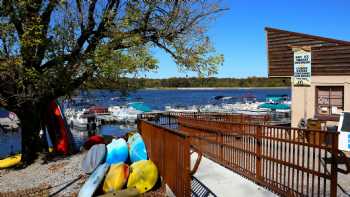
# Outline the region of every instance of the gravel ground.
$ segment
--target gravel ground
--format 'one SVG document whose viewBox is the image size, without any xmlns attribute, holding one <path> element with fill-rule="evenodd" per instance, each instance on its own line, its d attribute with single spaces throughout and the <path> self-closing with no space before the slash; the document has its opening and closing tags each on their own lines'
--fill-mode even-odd
<svg viewBox="0 0 350 197">
<path fill-rule="evenodd" d="M 56 196 L 76 196 L 81 186 L 84 182 L 86 178 L 82 175 L 84 174 L 81 169 L 81 162 L 85 154 L 83 152 L 78 154 L 74 155 L 44 164 L 42 159 L 37 159 L 34 163 L 27 167 L 23 169 L 18 170 L 14 169 L 6 170 L 0 170 L 0 192 L 10 192 L 20 190 L 25 190 L 38 187 L 44 185 L 53 187 L 49 191 L 50 194 L 54 194 L 58 191 L 62 189 Z M 72 183 L 73 184 L 67 185 L 74 180 L 77 180 Z"/>
</svg>

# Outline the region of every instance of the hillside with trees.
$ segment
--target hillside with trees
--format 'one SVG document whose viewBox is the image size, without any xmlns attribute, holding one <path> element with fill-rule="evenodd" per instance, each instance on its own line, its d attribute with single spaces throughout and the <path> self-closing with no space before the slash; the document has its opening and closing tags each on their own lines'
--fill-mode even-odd
<svg viewBox="0 0 350 197">
<path fill-rule="evenodd" d="M 259 77 L 237 78 L 218 78 L 214 77 L 202 78 L 193 77 L 189 78 L 175 78 L 158 79 L 138 78 L 124 78 L 114 82 L 106 79 L 101 79 L 93 81 L 87 82 L 85 85 L 86 88 L 95 89 L 118 89 L 122 91 L 133 90 L 137 89 L 150 88 L 165 88 L 200 87 L 222 87 L 226 88 L 235 87 L 290 87 L 290 78 L 273 78 Z"/>
</svg>

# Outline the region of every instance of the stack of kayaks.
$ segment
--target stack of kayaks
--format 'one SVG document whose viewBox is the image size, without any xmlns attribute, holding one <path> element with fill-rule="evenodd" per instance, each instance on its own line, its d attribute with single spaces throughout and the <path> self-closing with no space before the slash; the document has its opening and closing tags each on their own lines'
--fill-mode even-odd
<svg viewBox="0 0 350 197">
<path fill-rule="evenodd" d="M 147 160 L 147 154 L 146 147 L 140 134 L 134 133 L 128 136 L 127 143 L 124 138 L 114 139 L 107 146 L 103 147 L 103 144 L 97 144 L 92 146 L 85 157 L 82 164 L 83 171 L 88 174 L 91 174 L 81 189 L 78 196 L 81 197 L 88 197 L 99 194 L 105 197 L 112 196 L 137 196 L 150 190 L 154 187 L 158 179 L 158 171 L 156 165 L 151 160 Z"/>
</svg>

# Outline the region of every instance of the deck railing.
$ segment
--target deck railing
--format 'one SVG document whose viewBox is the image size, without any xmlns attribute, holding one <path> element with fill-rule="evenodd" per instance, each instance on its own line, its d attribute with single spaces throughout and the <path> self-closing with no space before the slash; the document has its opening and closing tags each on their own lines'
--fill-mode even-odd
<svg viewBox="0 0 350 197">
<path fill-rule="evenodd" d="M 190 166 L 190 146 L 189 142 L 188 137 L 185 133 L 165 127 L 150 121 L 143 119 L 139 119 L 138 124 L 138 128 L 142 135 L 147 148 L 149 158 L 158 166 L 159 173 L 165 182 L 176 196 L 191 196 L 191 189 Z"/>
<path fill-rule="evenodd" d="M 261 115 L 250 115 L 239 113 L 226 113 L 206 112 L 164 112 L 160 113 L 148 113 L 140 114 L 138 115 L 138 119 L 145 119 L 150 120 L 158 124 L 159 125 L 164 125 L 168 126 L 177 127 L 178 125 L 178 117 L 185 117 L 205 120 L 209 120 L 226 121 L 237 123 L 243 123 L 262 124 L 266 124 L 271 120 L 271 116 L 267 114 Z"/>
<path fill-rule="evenodd" d="M 194 117 L 178 117 L 179 129 L 189 135 L 190 144 L 200 151 L 206 156 L 228 168 L 283 196 L 330 196 L 335 197 L 337 194 L 337 175 L 338 133 L 332 132 L 318 131 L 253 124 L 242 123 L 203 119 Z"/>
</svg>

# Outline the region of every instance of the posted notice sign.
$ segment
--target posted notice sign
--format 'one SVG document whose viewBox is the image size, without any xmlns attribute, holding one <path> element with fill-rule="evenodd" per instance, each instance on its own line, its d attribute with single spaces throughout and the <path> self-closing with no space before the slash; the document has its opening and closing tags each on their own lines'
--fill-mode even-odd
<svg viewBox="0 0 350 197">
<path fill-rule="evenodd" d="M 311 53 L 310 51 L 306 51 L 302 49 L 295 49 L 294 52 L 294 77 L 293 82 L 294 86 L 310 86 L 311 84 Z"/>
</svg>

